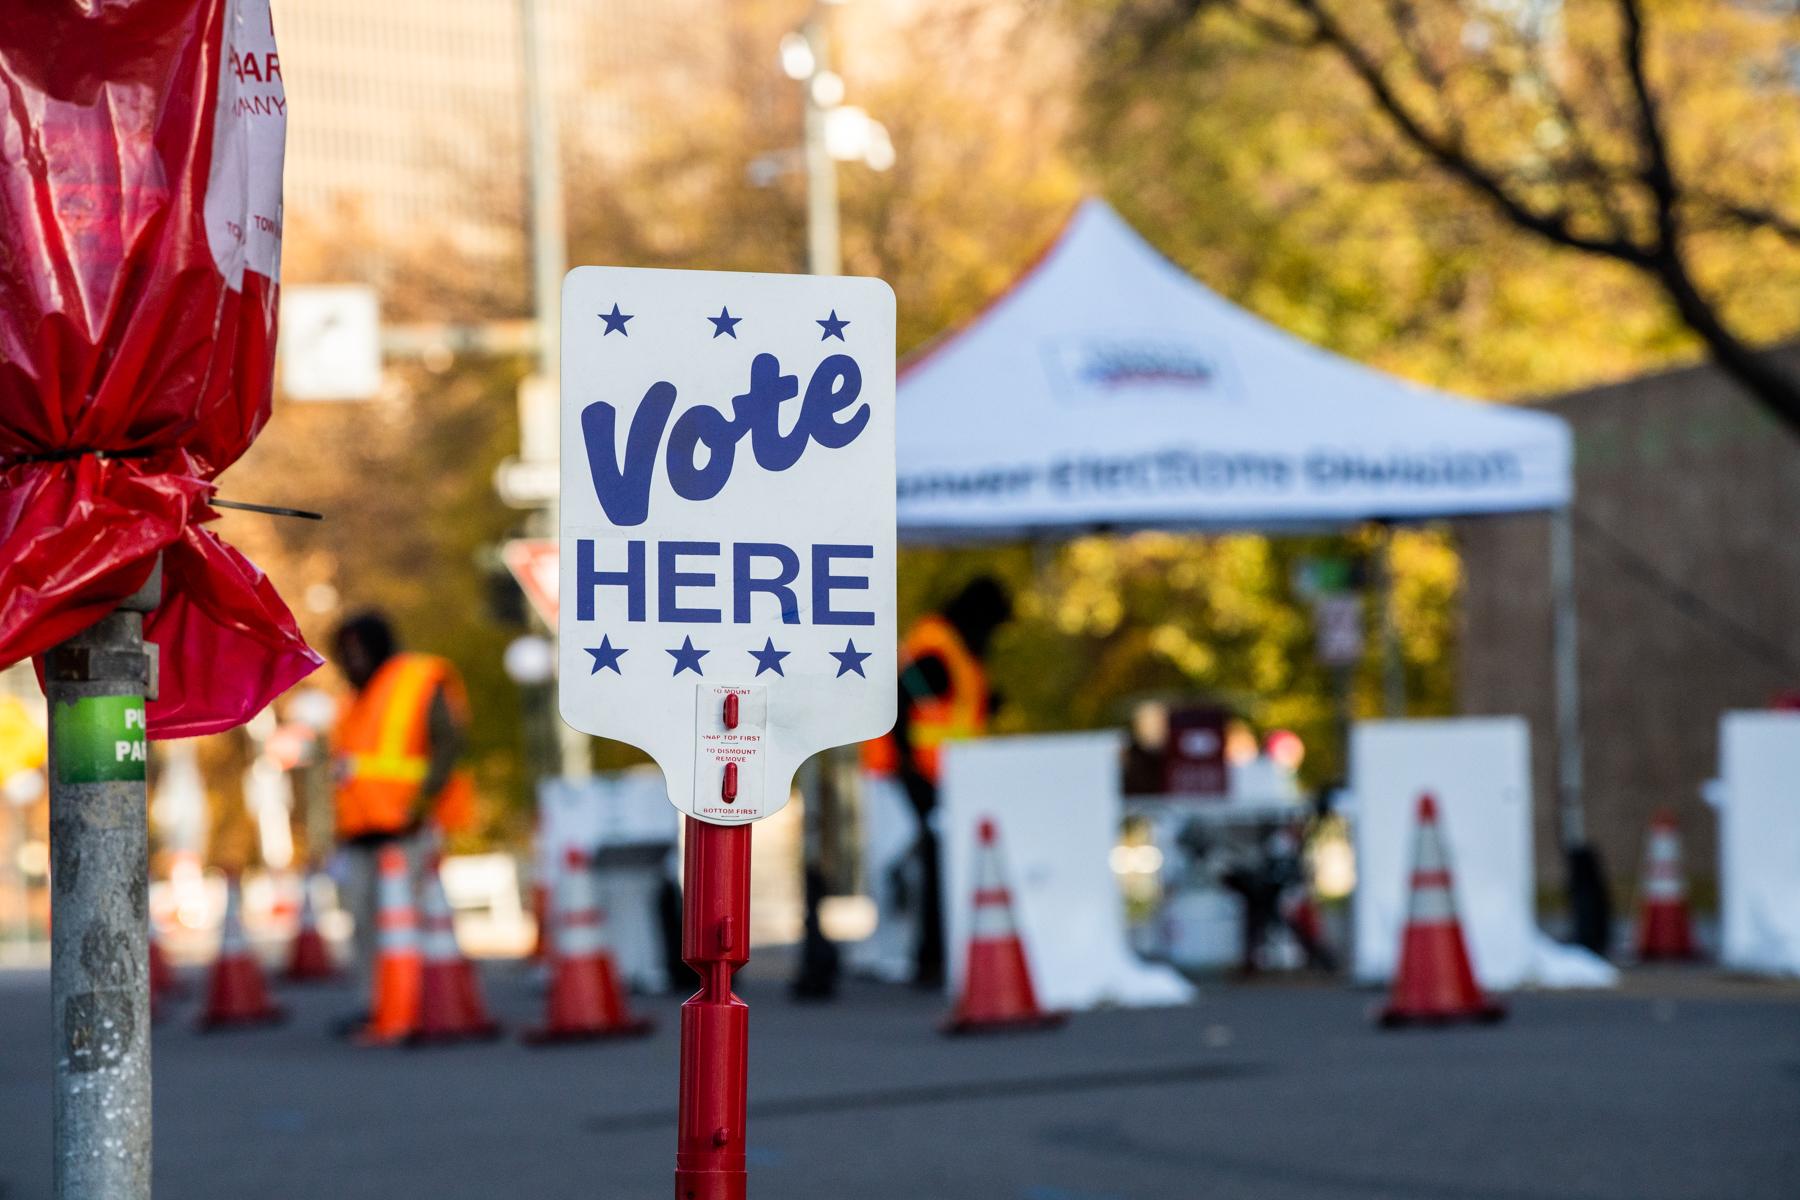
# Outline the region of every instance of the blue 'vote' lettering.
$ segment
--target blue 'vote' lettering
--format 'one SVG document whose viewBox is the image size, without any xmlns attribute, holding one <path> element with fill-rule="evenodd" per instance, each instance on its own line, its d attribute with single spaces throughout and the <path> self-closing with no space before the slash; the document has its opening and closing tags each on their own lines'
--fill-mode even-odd
<svg viewBox="0 0 1800 1200">
<path fill-rule="evenodd" d="M 831 450 L 850 445 L 868 424 L 871 408 L 865 403 L 841 420 L 839 416 L 861 394 L 860 366 L 849 355 L 833 354 L 822 360 L 811 376 L 793 429 L 784 435 L 780 430 L 779 407 L 799 393 L 797 375 L 782 375 L 777 357 L 763 352 L 752 360 L 748 391 L 732 398 L 732 417 L 704 404 L 689 408 L 668 428 L 677 395 L 674 384 L 662 380 L 650 386 L 631 419 L 621 466 L 616 443 L 617 410 L 609 403 L 596 401 L 582 410 L 581 425 L 593 486 L 604 513 L 616 527 L 640 526 L 647 518 L 654 463 L 668 433 L 664 466 L 672 489 L 686 500 L 705 501 L 719 494 L 732 474 L 737 445 L 748 433 L 753 457 L 762 469 L 778 473 L 795 466 L 812 440 Z M 702 445 L 706 451 L 704 463 L 697 461 Z"/>
</svg>

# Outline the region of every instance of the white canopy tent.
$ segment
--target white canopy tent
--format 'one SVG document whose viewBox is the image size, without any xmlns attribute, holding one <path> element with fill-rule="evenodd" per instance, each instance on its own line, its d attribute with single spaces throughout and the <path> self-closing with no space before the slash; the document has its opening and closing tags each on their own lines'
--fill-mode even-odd
<svg viewBox="0 0 1800 1200">
<path fill-rule="evenodd" d="M 1564 420 L 1546 413 L 1479 403 L 1412 385 L 1306 343 L 1228 302 L 1163 257 L 1104 202 L 1091 198 L 1080 207 L 1045 254 L 972 323 L 932 344 L 901 368 L 898 400 L 898 517 L 901 537 L 914 541 L 992 540 L 1138 528 L 1278 530 L 1543 510 L 1551 513 L 1558 695 L 1559 798 L 1566 839 L 1581 842 L 1570 548 L 1566 514 L 1572 495 L 1571 435 Z"/>
<path fill-rule="evenodd" d="M 1570 500 L 1570 434 L 1564 421 L 1550 414 L 1482 404 L 1417 387 L 1310 345 L 1229 303 L 1161 256 L 1103 202 L 1083 203 L 1046 255 L 968 327 L 941 340 L 902 368 L 898 405 L 899 522 L 903 536 L 930 539 L 1121 527 L 1264 528 L 1561 508 Z"/>
</svg>

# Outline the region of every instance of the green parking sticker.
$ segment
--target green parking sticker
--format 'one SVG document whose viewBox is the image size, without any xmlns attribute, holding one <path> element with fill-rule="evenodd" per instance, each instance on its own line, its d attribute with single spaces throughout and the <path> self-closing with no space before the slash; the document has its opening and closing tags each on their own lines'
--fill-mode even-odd
<svg viewBox="0 0 1800 1200">
<path fill-rule="evenodd" d="M 147 755 L 145 704 L 141 696 L 95 696 L 58 704 L 53 715 L 56 749 L 56 764 L 59 782 L 71 784 L 145 780 Z"/>
</svg>

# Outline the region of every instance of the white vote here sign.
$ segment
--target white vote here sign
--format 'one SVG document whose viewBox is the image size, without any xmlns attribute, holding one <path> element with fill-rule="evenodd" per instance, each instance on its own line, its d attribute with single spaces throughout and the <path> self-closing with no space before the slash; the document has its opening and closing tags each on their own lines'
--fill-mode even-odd
<svg viewBox="0 0 1800 1200">
<path fill-rule="evenodd" d="M 785 804 L 796 768 L 818 750 L 879 735 L 892 726 L 896 703 L 894 394 L 895 309 L 892 291 L 875 279 L 580 267 L 565 277 L 562 316 L 560 709 L 572 727 L 638 746 L 656 758 L 676 807 L 706 821 L 734 825 L 769 815 Z"/>
</svg>

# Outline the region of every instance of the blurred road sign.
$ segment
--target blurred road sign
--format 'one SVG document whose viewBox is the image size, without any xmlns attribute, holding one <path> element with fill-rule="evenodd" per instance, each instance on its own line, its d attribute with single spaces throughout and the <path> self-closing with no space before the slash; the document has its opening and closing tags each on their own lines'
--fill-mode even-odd
<svg viewBox="0 0 1800 1200">
<path fill-rule="evenodd" d="M 541 539 L 517 539 L 506 542 L 502 549 L 502 560 L 525 594 L 534 609 L 552 630 L 558 625 L 559 569 L 559 547 L 555 539 Z"/>
<path fill-rule="evenodd" d="M 897 692 L 895 614 L 894 297 L 879 279 L 578 267 L 565 278 L 562 314 L 562 588 L 572 596 L 560 619 L 560 708 L 575 729 L 636 744 L 657 759 L 676 807 L 713 824 L 739 824 L 772 814 L 786 803 L 796 767 L 817 750 L 880 735 L 893 724 Z"/>
<path fill-rule="evenodd" d="M 1363 653 L 1363 603 L 1361 595 L 1355 592 L 1338 592 L 1319 596 L 1313 603 L 1317 637 L 1316 651 L 1320 661 L 1327 666 L 1348 666 L 1359 662 Z"/>
<path fill-rule="evenodd" d="M 286 285 L 281 291 L 279 349 L 283 390 L 289 399 L 305 401 L 367 400 L 377 396 L 381 385 L 381 344 L 377 293 L 370 286 L 347 285 Z"/>
<path fill-rule="evenodd" d="M 1295 562 L 1291 571 L 1291 585 L 1295 593 L 1303 599 L 1314 600 L 1327 594 L 1350 591 L 1360 588 L 1363 582 L 1362 565 L 1358 560 L 1343 556 L 1301 558 Z"/>
<path fill-rule="evenodd" d="M 505 504 L 517 508 L 538 508 L 557 497 L 560 475 L 558 464 L 554 462 L 531 462 L 509 457 L 501 462 L 495 471 L 494 482 L 497 493 Z"/>
</svg>

